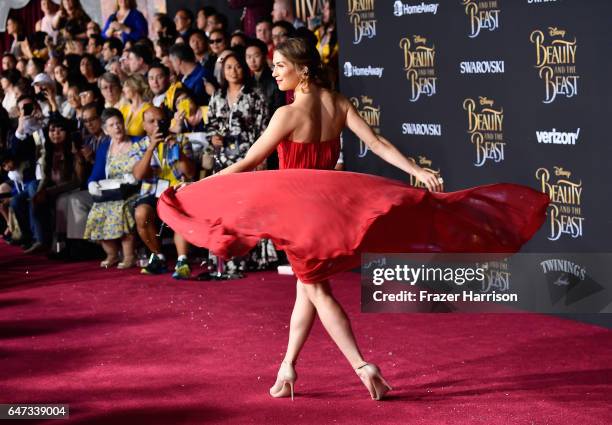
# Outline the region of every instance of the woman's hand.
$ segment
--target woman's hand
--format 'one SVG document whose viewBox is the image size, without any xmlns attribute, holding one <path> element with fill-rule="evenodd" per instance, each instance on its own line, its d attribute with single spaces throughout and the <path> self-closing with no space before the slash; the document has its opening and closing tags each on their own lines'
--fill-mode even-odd
<svg viewBox="0 0 612 425">
<path fill-rule="evenodd" d="M 190 126 L 195 127 L 200 124 L 203 120 L 201 108 L 197 108 L 194 114 L 186 118 Z"/>
<path fill-rule="evenodd" d="M 183 111 L 176 111 L 175 114 L 170 126 L 169 131 L 176 134 L 181 133 L 182 129 L 182 124 L 185 117 L 185 112 Z"/>
<path fill-rule="evenodd" d="M 415 174 L 415 178 L 419 181 L 423 183 L 427 189 L 434 192 L 438 192 L 443 191 L 443 181 L 439 174 L 435 173 L 431 171 L 420 168 Z"/>
<path fill-rule="evenodd" d="M 52 112 L 54 112 L 58 111 L 58 107 L 55 95 L 55 91 L 53 91 L 49 88 L 46 87 L 43 91 L 45 98 L 46 98 Z"/>
</svg>

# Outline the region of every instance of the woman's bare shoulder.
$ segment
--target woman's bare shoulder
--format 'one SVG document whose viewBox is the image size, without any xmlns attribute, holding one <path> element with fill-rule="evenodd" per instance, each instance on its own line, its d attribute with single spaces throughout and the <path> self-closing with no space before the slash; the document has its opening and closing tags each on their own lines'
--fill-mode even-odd
<svg viewBox="0 0 612 425">
<path fill-rule="evenodd" d="M 274 113 L 273 116 L 276 120 L 282 120 L 283 122 L 292 121 L 293 117 L 297 115 L 298 113 L 297 109 L 295 105 L 290 104 L 279 107 Z"/>
<path fill-rule="evenodd" d="M 286 105 L 281 107 L 280 107 L 275 111 L 269 124 L 267 128 L 274 128 L 274 130 L 285 135 L 292 133 L 296 126 L 299 119 L 300 113 L 294 105 Z"/>
</svg>

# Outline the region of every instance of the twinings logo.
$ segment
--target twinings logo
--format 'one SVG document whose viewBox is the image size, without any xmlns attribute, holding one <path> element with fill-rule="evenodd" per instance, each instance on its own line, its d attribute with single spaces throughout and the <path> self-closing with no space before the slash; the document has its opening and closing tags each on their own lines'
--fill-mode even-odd
<svg viewBox="0 0 612 425">
<path fill-rule="evenodd" d="M 359 114 L 374 131 L 378 134 L 380 133 L 380 106 L 374 104 L 374 102 L 372 98 L 366 95 L 362 95 L 358 97 L 352 97 L 350 100 L 357 110 Z M 365 157 L 369 150 L 367 145 L 360 139 L 360 145 L 359 158 Z"/>
<path fill-rule="evenodd" d="M 549 228 L 549 232 L 548 239 L 552 241 L 558 240 L 562 235 L 567 235 L 573 238 L 582 237 L 584 217 L 582 217 L 581 206 L 582 184 L 581 179 L 577 182 L 572 180 L 570 171 L 560 166 L 554 166 L 552 171 L 543 167 L 536 170 L 535 176 L 541 186 L 541 191 L 549 196 L 551 200 L 548 212 Z"/>
<path fill-rule="evenodd" d="M 414 35 L 402 38 L 399 43 L 399 47 L 402 49 L 404 62 L 404 71 L 406 71 L 406 76 L 410 84 L 410 101 L 415 102 L 423 95 L 430 97 L 436 94 L 436 85 L 437 79 L 435 71 L 435 61 L 436 51 L 434 45 L 428 42 L 426 38 L 419 35 Z"/>
<path fill-rule="evenodd" d="M 538 76 L 544 82 L 545 90 L 545 95 L 543 103 L 552 103 L 559 95 L 570 98 L 578 95 L 578 83 L 579 77 L 576 70 L 576 62 L 577 42 L 575 37 L 571 40 L 566 39 L 568 38 L 565 30 L 554 27 L 548 27 L 547 31 L 539 30 L 534 30 L 530 36 L 530 41 L 534 44 L 536 52 L 536 62 L 535 66 L 538 70 Z"/>
<path fill-rule="evenodd" d="M 469 38 L 474 38 L 478 36 L 482 30 L 494 31 L 499 28 L 500 9 L 497 0 L 482 1 L 466 0 L 462 0 L 461 4 L 465 6 L 465 12 L 469 19 L 470 29 Z"/>
<path fill-rule="evenodd" d="M 467 131 L 470 136 L 470 141 L 474 145 L 476 157 L 474 165 L 479 167 L 483 166 L 489 160 L 495 163 L 498 163 L 504 160 L 505 144 L 503 136 L 503 123 L 504 117 L 503 108 L 495 109 L 493 100 L 486 97 L 480 96 L 477 101 L 471 98 L 464 99 L 463 108 L 467 113 L 468 129 Z"/>
<path fill-rule="evenodd" d="M 348 13 L 349 21 L 352 25 L 354 29 L 354 33 L 353 44 L 359 44 L 363 38 L 372 38 L 376 36 L 376 24 L 377 22 L 374 11 L 375 0 L 348 0 Z"/>
<path fill-rule="evenodd" d="M 434 169 L 432 164 L 432 160 L 423 155 L 418 155 L 416 159 L 409 157 L 408 159 L 422 168 L 433 172 L 439 174 L 440 174 L 440 169 Z M 426 188 L 425 184 L 418 180 L 412 175 L 410 175 L 410 184 L 415 187 Z"/>
<path fill-rule="evenodd" d="M 563 259 L 554 259 L 548 259 L 540 262 L 540 265 L 544 274 L 559 272 L 561 273 L 555 281 L 554 284 L 561 286 L 566 286 L 570 284 L 570 274 L 583 281 L 586 278 L 587 272 L 584 267 L 569 260 Z"/>
<path fill-rule="evenodd" d="M 482 282 L 481 292 L 485 293 L 490 291 L 505 292 L 509 291 L 511 274 L 509 270 L 509 265 L 507 260 L 500 261 L 490 261 L 479 266 L 485 269 L 484 274 L 485 278 Z"/>
</svg>

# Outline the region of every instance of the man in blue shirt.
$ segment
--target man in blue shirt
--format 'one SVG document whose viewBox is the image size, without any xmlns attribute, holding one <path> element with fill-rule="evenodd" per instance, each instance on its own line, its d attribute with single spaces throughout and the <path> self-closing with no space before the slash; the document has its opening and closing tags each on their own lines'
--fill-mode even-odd
<svg viewBox="0 0 612 425">
<path fill-rule="evenodd" d="M 181 81 L 192 93 L 198 105 L 208 105 L 209 97 L 205 89 L 205 82 L 213 82 L 213 76 L 203 66 L 196 62 L 195 54 L 189 45 L 184 44 L 176 44 L 171 47 L 169 53 L 170 61 L 174 71 L 182 76 Z"/>
</svg>

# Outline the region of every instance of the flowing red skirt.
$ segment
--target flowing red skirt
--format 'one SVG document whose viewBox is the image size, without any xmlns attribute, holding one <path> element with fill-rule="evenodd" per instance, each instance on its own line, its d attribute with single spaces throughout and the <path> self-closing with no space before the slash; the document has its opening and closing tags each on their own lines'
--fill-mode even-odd
<svg viewBox="0 0 612 425">
<path fill-rule="evenodd" d="M 277 248 L 285 251 L 297 277 L 304 283 L 322 282 L 337 272 L 359 267 L 361 253 L 445 252 L 516 253 L 534 234 L 544 222 L 549 199 L 547 195 L 525 186 L 506 183 L 486 185 L 449 193 L 434 193 L 393 180 L 367 174 L 309 169 L 288 169 L 230 174 L 206 179 L 190 185 L 176 192 L 169 188 L 161 197 L 157 207 L 160 218 L 193 245 L 209 248 L 213 253 L 224 258 L 246 254 L 262 238 L 270 238 Z"/>
</svg>

